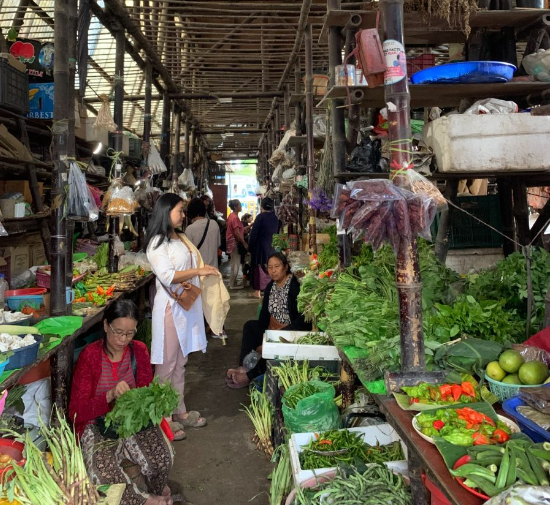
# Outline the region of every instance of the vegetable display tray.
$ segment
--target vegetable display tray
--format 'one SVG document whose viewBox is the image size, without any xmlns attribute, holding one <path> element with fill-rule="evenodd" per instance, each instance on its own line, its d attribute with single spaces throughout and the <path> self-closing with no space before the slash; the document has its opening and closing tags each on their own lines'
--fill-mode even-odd
<svg viewBox="0 0 554 509">
<path fill-rule="evenodd" d="M 533 441 L 537 443 L 546 441 L 550 442 L 550 432 L 544 429 L 534 422 L 521 414 L 517 411 L 517 407 L 527 404 L 518 396 L 514 397 L 509 399 L 503 403 L 502 407 L 505 412 L 517 421 L 523 432 L 529 436 Z"/>
<path fill-rule="evenodd" d="M 336 467 L 326 468 L 321 468 L 313 470 L 302 470 L 299 455 L 303 450 L 302 446 L 308 445 L 311 439 L 315 438 L 315 433 L 297 433 L 292 435 L 289 444 L 291 463 L 296 486 L 313 477 L 336 471 Z M 400 437 L 390 425 L 385 423 L 380 425 L 353 428 L 349 428 L 350 432 L 364 433 L 364 442 L 369 445 L 387 445 L 393 442 L 400 441 Z M 406 460 L 398 461 L 386 462 L 385 465 L 394 472 L 403 475 L 407 475 L 408 471 L 408 450 L 402 441 L 402 447 Z"/>
<path fill-rule="evenodd" d="M 36 341 L 35 343 L 15 350 L 13 356 L 9 357 L 6 369 L 9 370 L 19 369 L 27 366 L 35 362 L 38 356 L 40 345 L 45 336 L 33 334 L 33 336 Z M 21 337 L 25 335 L 17 335 Z"/>
<path fill-rule="evenodd" d="M 422 70 L 414 74 L 411 79 L 413 84 L 437 84 L 460 83 L 470 84 L 473 83 L 492 83 L 507 82 L 512 80 L 516 67 L 512 64 L 494 61 L 471 61 L 467 62 L 449 63 Z"/>
<path fill-rule="evenodd" d="M 277 360 L 309 360 L 336 361 L 340 359 L 338 351 L 336 347 L 332 345 L 325 346 L 317 345 L 299 345 L 294 343 L 298 338 L 312 333 L 303 331 L 289 331 L 267 330 L 264 336 L 262 350 L 262 356 L 264 359 Z M 280 336 L 292 343 L 284 343 L 279 340 Z"/>
</svg>

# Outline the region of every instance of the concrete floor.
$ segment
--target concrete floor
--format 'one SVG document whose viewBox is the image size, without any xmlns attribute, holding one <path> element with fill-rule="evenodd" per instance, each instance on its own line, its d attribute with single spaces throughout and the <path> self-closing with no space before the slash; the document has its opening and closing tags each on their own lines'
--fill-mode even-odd
<svg viewBox="0 0 554 509">
<path fill-rule="evenodd" d="M 176 455 L 170 478 L 182 486 L 182 492 L 188 502 L 194 504 L 227 505 L 268 504 L 269 482 L 267 478 L 273 468 L 271 464 L 252 442 L 253 426 L 245 413 L 240 411 L 241 405 L 249 402 L 248 389 L 234 390 L 228 388 L 225 383 L 226 369 L 237 366 L 244 322 L 256 316 L 258 299 L 250 297 L 252 289 L 231 291 L 231 308 L 225 325 L 228 337 L 226 346 L 222 346 L 221 340 L 208 339 L 208 348 L 206 354 L 199 352 L 191 355 L 187 366 L 185 384 L 185 403 L 188 410 L 197 410 L 207 419 L 208 425 L 204 428 L 187 430 L 187 439 L 174 443 Z"/>
</svg>

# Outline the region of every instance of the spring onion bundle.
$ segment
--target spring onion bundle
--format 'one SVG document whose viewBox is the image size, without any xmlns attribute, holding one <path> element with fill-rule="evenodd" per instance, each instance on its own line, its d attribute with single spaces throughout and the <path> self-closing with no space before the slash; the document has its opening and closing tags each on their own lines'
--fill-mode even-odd
<svg viewBox="0 0 554 509">
<path fill-rule="evenodd" d="M 269 401 L 264 394 L 256 390 L 251 390 L 250 395 L 251 403 L 249 407 L 243 405 L 245 409 L 244 411 L 253 423 L 255 430 L 255 434 L 253 440 L 256 444 L 258 448 L 264 452 L 268 458 L 271 458 L 274 452 L 273 446 L 271 440 L 272 409 Z M 264 387 L 265 390 L 265 382 Z"/>
<path fill-rule="evenodd" d="M 290 460 L 290 451 L 286 443 L 278 447 L 272 459 L 275 460 L 277 455 L 279 458 L 278 462 L 270 477 L 271 477 L 270 496 L 270 505 L 282 505 L 284 497 L 288 495 L 292 487 L 292 472 Z"/>
<path fill-rule="evenodd" d="M 272 373 L 279 378 L 280 385 L 282 386 L 285 391 L 294 385 L 295 385 L 312 380 L 320 380 L 324 381 L 334 375 L 321 366 L 317 366 L 312 368 L 309 365 L 309 361 L 305 360 L 303 362 L 289 361 L 284 362 L 279 365 L 272 366 Z"/>
</svg>

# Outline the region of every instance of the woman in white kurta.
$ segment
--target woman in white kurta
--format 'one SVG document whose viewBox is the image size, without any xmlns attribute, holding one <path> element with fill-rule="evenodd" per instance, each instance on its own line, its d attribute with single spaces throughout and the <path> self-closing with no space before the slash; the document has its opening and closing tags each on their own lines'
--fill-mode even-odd
<svg viewBox="0 0 554 509">
<path fill-rule="evenodd" d="M 189 310 L 185 311 L 168 292 L 178 289 L 178 284 L 186 281 L 200 287 L 199 276 L 216 276 L 220 274 L 216 268 L 204 265 L 197 250 L 190 247 L 188 241 L 177 234 L 176 229 L 180 229 L 185 218 L 184 203 L 178 195 L 166 192 L 156 203 L 146 237 L 148 259 L 156 276 L 156 295 L 153 303 L 151 361 L 155 366 L 155 373 L 163 381 L 170 381 L 172 385 L 179 395 L 179 404 L 171 419 L 184 426 L 198 427 L 206 425 L 206 420 L 196 411 L 187 412 L 184 400 L 185 366 L 190 353 L 201 350 L 205 352 L 207 344 L 201 297 L 197 298 Z"/>
</svg>

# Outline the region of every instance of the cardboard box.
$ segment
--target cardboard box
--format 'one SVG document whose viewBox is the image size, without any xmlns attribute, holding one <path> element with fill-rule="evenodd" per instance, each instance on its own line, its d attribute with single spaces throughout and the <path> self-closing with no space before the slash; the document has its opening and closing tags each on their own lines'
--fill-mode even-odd
<svg viewBox="0 0 554 509">
<path fill-rule="evenodd" d="M 36 266 L 45 265 L 47 264 L 47 260 L 46 253 L 42 240 L 38 243 L 34 243 L 29 246 L 30 256 L 30 262 L 32 267 Z"/>
<path fill-rule="evenodd" d="M 5 181 L 5 185 L 3 191 L 4 193 L 11 192 L 19 192 L 23 195 L 26 202 L 31 204 L 33 203 L 30 189 L 30 185 L 28 181 L 19 180 L 15 181 Z M 38 183 L 39 189 L 39 194 L 43 197 L 44 188 L 44 184 L 41 182 Z"/>
<path fill-rule="evenodd" d="M 27 270 L 31 267 L 30 260 L 30 256 L 29 245 L 18 245 L 20 246 L 13 247 L 11 253 L 11 274 L 12 278 L 18 275 Z"/>
<path fill-rule="evenodd" d="M 25 204 L 14 199 L 0 199 L 0 209 L 3 218 L 21 218 L 25 216 Z"/>
</svg>

